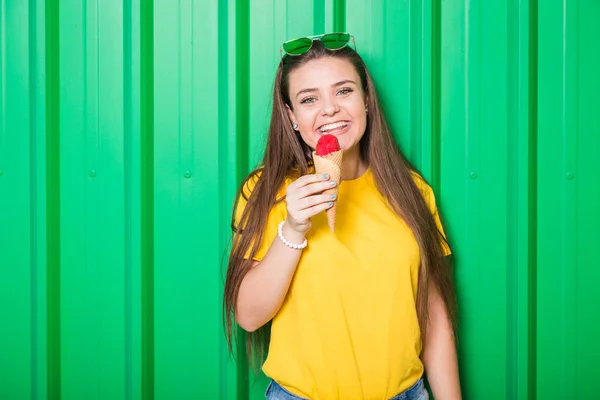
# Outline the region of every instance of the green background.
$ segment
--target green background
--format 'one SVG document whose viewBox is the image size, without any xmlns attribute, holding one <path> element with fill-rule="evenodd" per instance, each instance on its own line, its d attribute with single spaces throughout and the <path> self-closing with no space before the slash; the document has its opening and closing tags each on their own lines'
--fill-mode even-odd
<svg viewBox="0 0 600 400">
<path fill-rule="evenodd" d="M 432 183 L 455 250 L 457 288 L 460 305 L 460 367 L 465 399 L 597 399 L 600 350 L 600 89 L 600 1 L 592 0 L 437 1 L 433 0 L 101 0 L 0 0 L 0 399 L 261 399 L 267 379 L 254 380 L 242 361 L 237 364 L 228 356 L 221 321 L 223 258 L 228 244 L 231 206 L 238 182 L 261 157 L 269 115 L 270 96 L 281 43 L 290 38 L 331 31 L 351 32 L 374 77 L 390 124 L 404 151 Z"/>
</svg>

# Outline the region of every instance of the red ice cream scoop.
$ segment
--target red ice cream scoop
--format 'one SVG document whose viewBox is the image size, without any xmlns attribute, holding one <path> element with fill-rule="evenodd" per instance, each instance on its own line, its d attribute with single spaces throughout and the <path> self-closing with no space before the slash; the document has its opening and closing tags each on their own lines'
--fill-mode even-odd
<svg viewBox="0 0 600 400">
<path fill-rule="evenodd" d="M 328 134 L 321 137 L 318 141 L 316 147 L 316 155 L 321 156 L 325 156 L 329 154 L 340 150 L 339 142 L 336 136 Z"/>
</svg>

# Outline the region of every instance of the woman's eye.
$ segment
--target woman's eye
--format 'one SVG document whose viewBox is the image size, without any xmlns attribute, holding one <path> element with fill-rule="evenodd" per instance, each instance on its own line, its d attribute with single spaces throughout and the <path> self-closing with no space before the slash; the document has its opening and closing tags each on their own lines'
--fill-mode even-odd
<svg viewBox="0 0 600 400">
<path fill-rule="evenodd" d="M 338 91 L 339 96 L 340 95 L 345 95 L 351 93 L 353 90 L 350 88 L 343 88 Z"/>
<path fill-rule="evenodd" d="M 300 103 L 303 104 L 307 104 L 314 103 L 316 100 L 316 98 L 312 97 L 308 97 L 303 99 L 302 99 Z"/>
</svg>

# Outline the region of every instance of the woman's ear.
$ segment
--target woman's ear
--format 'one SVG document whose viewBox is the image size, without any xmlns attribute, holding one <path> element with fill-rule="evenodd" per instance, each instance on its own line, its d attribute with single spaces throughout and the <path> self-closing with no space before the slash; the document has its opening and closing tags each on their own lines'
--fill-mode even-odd
<svg viewBox="0 0 600 400">
<path fill-rule="evenodd" d="M 292 109 L 286 104 L 285 106 L 286 108 L 287 113 L 294 130 L 298 131 L 298 125 L 294 114 Z"/>
</svg>

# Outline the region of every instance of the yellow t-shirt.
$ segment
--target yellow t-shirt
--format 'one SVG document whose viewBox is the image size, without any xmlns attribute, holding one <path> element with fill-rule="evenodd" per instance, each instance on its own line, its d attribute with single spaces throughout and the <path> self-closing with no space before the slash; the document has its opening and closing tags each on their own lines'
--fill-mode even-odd
<svg viewBox="0 0 600 400">
<path fill-rule="evenodd" d="M 307 235 L 308 247 L 304 249 L 284 303 L 272 322 L 270 346 L 267 359 L 263 366 L 263 372 L 296 396 L 317 400 L 386 400 L 412 386 L 422 375 L 424 368 L 419 357 L 422 347 L 416 309 L 416 299 L 420 253 L 417 242 L 407 225 L 393 212 L 376 187 L 370 169 L 358 179 L 341 182 L 338 195 L 335 234 L 329 230 L 325 212 L 312 218 L 312 228 Z M 269 217 L 265 237 L 255 259 L 260 261 L 276 238 L 278 223 L 286 218 L 285 201 L 273 207 Z M 425 182 L 415 175 L 415 179 L 435 218 L 439 222 L 433 192 Z"/>
</svg>

